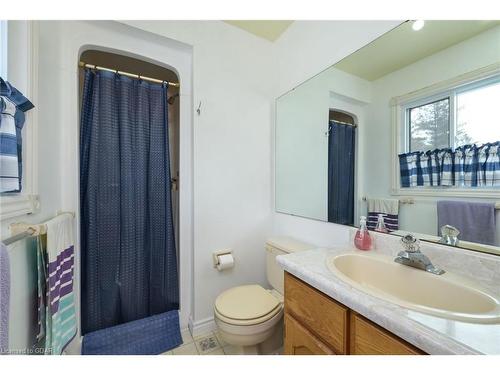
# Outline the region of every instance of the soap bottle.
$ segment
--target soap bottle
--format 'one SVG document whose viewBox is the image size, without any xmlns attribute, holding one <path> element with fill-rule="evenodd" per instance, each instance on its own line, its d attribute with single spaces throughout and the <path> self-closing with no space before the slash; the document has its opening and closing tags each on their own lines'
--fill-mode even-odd
<svg viewBox="0 0 500 375">
<path fill-rule="evenodd" d="M 366 225 L 366 218 L 365 216 L 361 216 L 360 221 L 360 226 L 356 233 L 354 240 L 354 243 L 357 249 L 362 250 L 369 250 L 371 249 L 372 241 Z"/>
<path fill-rule="evenodd" d="M 384 221 L 383 214 L 379 214 L 377 224 L 374 230 L 378 232 L 385 233 L 389 233 Z"/>
</svg>

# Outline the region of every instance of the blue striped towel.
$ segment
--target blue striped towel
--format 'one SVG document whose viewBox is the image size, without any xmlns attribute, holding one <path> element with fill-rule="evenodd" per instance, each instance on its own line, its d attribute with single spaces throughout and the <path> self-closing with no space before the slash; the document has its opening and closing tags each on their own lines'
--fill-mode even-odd
<svg viewBox="0 0 500 375">
<path fill-rule="evenodd" d="M 16 192 L 21 191 L 22 165 L 22 144 L 21 131 L 23 127 L 25 119 L 25 112 L 33 108 L 33 104 L 14 87 L 10 83 L 5 81 L 0 76 L 0 175 L 0 192 Z"/>
<path fill-rule="evenodd" d="M 77 331 L 73 289 L 74 265 L 74 248 L 73 219 L 70 214 L 62 214 L 47 222 L 47 259 L 45 285 L 46 289 L 46 301 L 41 307 L 45 307 L 45 354 L 61 354 L 64 349 L 74 337 Z"/>
<path fill-rule="evenodd" d="M 0 95 L 0 110 L 1 108 L 0 118 L 0 192 L 20 191 L 20 180 L 18 159 L 16 127 L 14 118 L 16 110 L 15 104 L 6 97 Z"/>
<path fill-rule="evenodd" d="M 381 214 L 383 215 L 385 225 L 389 232 L 399 230 L 399 199 L 367 199 L 368 207 L 368 211 L 367 228 L 370 230 L 374 230 L 376 226 L 378 219 L 378 215 Z"/>
</svg>

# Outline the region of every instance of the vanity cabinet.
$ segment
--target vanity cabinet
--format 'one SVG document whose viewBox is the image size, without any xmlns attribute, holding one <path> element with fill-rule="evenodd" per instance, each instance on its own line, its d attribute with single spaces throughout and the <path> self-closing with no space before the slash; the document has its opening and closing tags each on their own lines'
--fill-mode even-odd
<svg viewBox="0 0 500 375">
<path fill-rule="evenodd" d="M 285 272 L 285 308 L 284 353 L 288 355 L 331 354 L 350 354 L 354 355 L 363 354 L 393 355 L 398 354 L 424 354 L 422 351 L 331 298 L 290 274 Z"/>
</svg>

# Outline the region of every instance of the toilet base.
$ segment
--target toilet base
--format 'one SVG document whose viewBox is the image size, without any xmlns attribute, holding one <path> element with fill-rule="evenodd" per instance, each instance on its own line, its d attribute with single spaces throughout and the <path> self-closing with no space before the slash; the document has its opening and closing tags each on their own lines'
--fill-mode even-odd
<svg viewBox="0 0 500 375">
<path fill-rule="evenodd" d="M 253 331 L 250 335 L 247 331 L 244 335 L 236 327 L 229 325 L 221 321 L 216 318 L 215 320 L 219 330 L 218 332 L 222 340 L 229 344 L 241 347 L 243 354 L 276 354 L 283 345 L 283 322 L 282 313 L 277 318 L 277 321 L 272 322 L 266 329 L 257 332 Z"/>
</svg>

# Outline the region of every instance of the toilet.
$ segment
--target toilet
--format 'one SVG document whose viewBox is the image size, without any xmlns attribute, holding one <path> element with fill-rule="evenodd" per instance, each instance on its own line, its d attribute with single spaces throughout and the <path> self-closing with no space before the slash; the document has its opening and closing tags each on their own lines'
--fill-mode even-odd
<svg viewBox="0 0 500 375">
<path fill-rule="evenodd" d="M 268 282 L 273 289 L 268 290 L 257 284 L 244 285 L 231 288 L 221 293 L 216 299 L 214 309 L 214 318 L 222 339 L 229 344 L 243 347 L 243 351 L 247 353 L 259 353 L 261 344 L 272 338 L 274 334 L 282 331 L 284 291 L 284 271 L 276 261 L 276 256 L 311 249 L 316 246 L 288 237 L 270 238 L 266 243 L 266 270 Z M 281 347 L 282 337 L 280 333 L 278 339 Z"/>
</svg>

